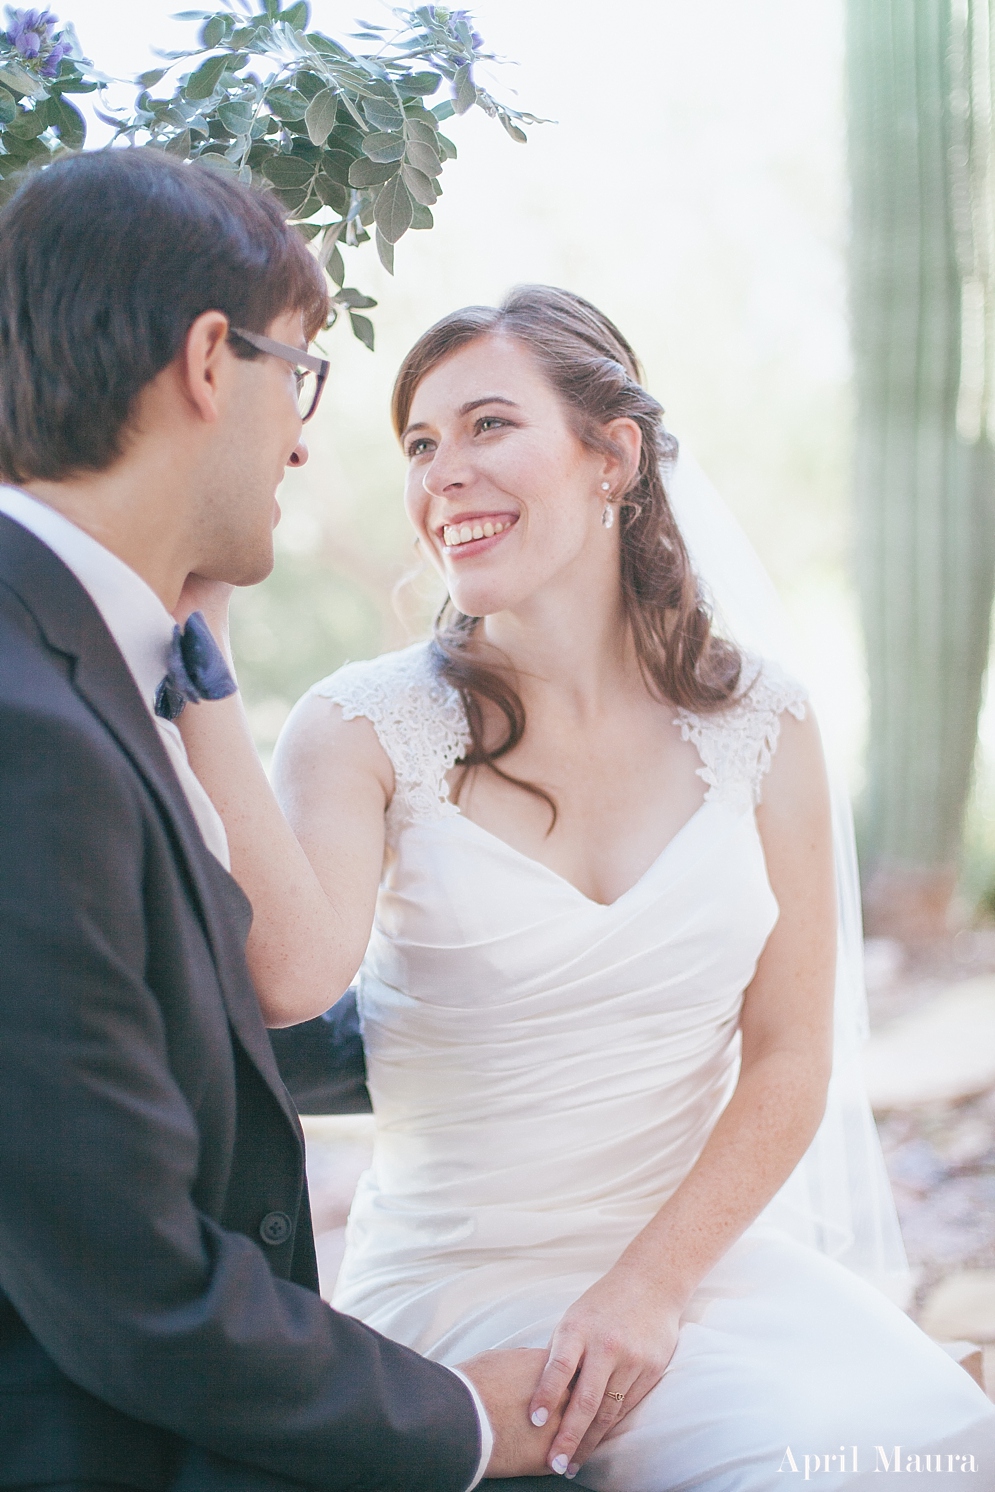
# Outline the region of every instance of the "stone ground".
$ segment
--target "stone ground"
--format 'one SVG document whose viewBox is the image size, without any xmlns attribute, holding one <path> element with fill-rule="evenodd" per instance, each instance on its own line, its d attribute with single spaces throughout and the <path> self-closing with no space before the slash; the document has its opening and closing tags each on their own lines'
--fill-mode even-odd
<svg viewBox="0 0 995 1492">
<path fill-rule="evenodd" d="M 868 1073 L 881 1137 L 915 1281 L 915 1297 L 909 1311 L 936 1339 L 968 1339 L 984 1346 L 986 1387 L 995 1396 L 995 985 L 995 931 L 962 931 L 947 943 L 914 953 L 882 940 L 869 942 L 867 964 L 872 1033 Z M 901 1059 L 901 1103 L 881 1103 L 875 1087 L 886 1089 Z"/>
<path fill-rule="evenodd" d="M 867 964 L 872 1033 L 868 1054 L 868 1081 L 916 1285 L 910 1312 L 938 1341 L 966 1340 L 981 1345 L 987 1389 L 995 1399 L 995 931 L 960 932 L 948 943 L 915 953 L 881 939 L 868 942 Z M 308 1162 L 323 1292 L 329 1294 L 341 1259 L 345 1219 L 358 1178 L 370 1161 L 373 1122 L 365 1116 L 307 1118 Z"/>
</svg>

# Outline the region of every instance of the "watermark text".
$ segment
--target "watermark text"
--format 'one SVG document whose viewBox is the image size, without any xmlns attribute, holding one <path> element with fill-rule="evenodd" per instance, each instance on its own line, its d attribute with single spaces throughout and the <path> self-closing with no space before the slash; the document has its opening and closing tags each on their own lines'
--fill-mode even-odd
<svg viewBox="0 0 995 1492">
<path fill-rule="evenodd" d="M 835 1452 L 803 1452 L 787 1446 L 778 1471 L 784 1473 L 797 1473 L 809 1482 L 825 1471 L 850 1475 L 864 1473 L 973 1473 L 979 1470 L 976 1457 L 971 1453 L 906 1451 L 900 1446 L 885 1447 L 877 1444 L 869 1450 L 855 1446 L 841 1447 Z"/>
</svg>

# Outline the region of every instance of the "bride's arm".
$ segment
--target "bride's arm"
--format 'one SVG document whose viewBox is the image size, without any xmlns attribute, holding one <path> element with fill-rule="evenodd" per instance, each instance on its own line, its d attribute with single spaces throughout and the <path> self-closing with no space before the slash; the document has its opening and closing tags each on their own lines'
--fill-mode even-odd
<svg viewBox="0 0 995 1492">
<path fill-rule="evenodd" d="M 362 960 L 371 929 L 384 849 L 384 813 L 393 791 L 393 772 L 368 720 L 343 721 L 340 709 L 324 699 L 305 697 L 294 710 L 277 746 L 273 792 L 256 752 L 241 697 L 237 695 L 187 706 L 178 721 L 192 766 L 222 817 L 229 841 L 233 873 L 252 904 L 254 917 L 247 947 L 248 962 L 267 1024 L 274 1027 L 296 1024 L 326 1011 L 346 991 Z M 227 626 L 228 588 L 191 581 L 185 593 L 183 610 L 201 609 L 230 660 Z"/>
<path fill-rule="evenodd" d="M 555 1471 L 581 1464 L 612 1426 L 658 1383 L 674 1350 L 681 1313 L 696 1286 L 781 1187 L 807 1149 L 821 1121 L 831 1066 L 832 1018 L 837 923 L 829 798 L 818 730 L 811 717 L 803 722 L 784 716 L 781 739 L 757 814 L 770 882 L 781 912 L 742 1007 L 742 1068 L 734 1094 L 690 1174 L 609 1271 L 570 1308 L 554 1332 L 548 1363 L 529 1412 L 550 1411 L 579 1368 L 569 1407 L 549 1453 Z"/>
</svg>

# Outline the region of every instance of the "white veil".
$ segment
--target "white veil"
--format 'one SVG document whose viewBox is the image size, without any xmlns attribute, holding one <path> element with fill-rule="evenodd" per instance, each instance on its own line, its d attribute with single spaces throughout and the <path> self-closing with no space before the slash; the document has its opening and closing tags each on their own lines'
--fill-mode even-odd
<svg viewBox="0 0 995 1492">
<path fill-rule="evenodd" d="M 824 1252 L 875 1284 L 904 1307 L 910 1294 L 910 1277 L 895 1207 L 863 1080 L 860 1051 L 868 1031 L 859 882 L 851 810 L 846 787 L 829 762 L 839 920 L 835 1007 L 833 1069 L 825 1116 L 809 1150 L 762 1216 L 794 1237 Z M 792 637 L 793 627 L 771 580 L 746 535 L 707 477 L 684 448 L 668 473 L 667 488 L 674 514 L 705 592 L 713 607 L 717 629 L 747 650 L 780 663 L 793 677 L 805 682 Z"/>
</svg>

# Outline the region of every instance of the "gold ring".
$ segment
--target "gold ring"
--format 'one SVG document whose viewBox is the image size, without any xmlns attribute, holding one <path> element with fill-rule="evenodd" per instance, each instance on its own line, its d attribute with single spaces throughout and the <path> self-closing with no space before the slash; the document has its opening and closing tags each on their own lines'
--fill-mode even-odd
<svg viewBox="0 0 995 1492">
<path fill-rule="evenodd" d="M 614 1400 L 620 1404 L 623 1400 L 625 1396 L 622 1392 L 606 1391 L 605 1396 Z"/>
</svg>

